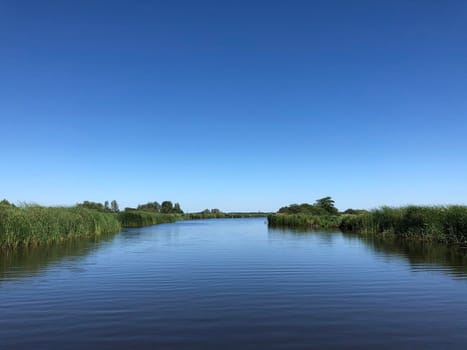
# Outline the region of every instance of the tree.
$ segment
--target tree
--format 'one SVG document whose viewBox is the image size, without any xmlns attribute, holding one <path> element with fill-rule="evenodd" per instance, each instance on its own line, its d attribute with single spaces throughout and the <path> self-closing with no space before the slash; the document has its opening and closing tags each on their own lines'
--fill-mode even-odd
<svg viewBox="0 0 467 350">
<path fill-rule="evenodd" d="M 77 206 L 100 211 L 105 211 L 103 204 L 101 203 L 89 201 L 84 201 L 83 203 L 77 204 Z"/>
<path fill-rule="evenodd" d="M 324 209 L 328 214 L 336 214 L 338 213 L 338 209 L 334 206 L 335 201 L 330 197 L 329 196 L 316 200 L 314 206 Z"/>
<path fill-rule="evenodd" d="M 104 203 L 104 209 L 107 211 L 111 210 L 110 209 L 109 205 L 109 201 L 107 199 Z"/>
<path fill-rule="evenodd" d="M 161 205 L 161 209 L 160 212 L 163 213 L 171 213 L 173 210 L 173 205 L 171 201 L 163 201 Z"/>
<path fill-rule="evenodd" d="M 3 199 L 0 203 L 0 205 L 9 206 L 15 207 L 16 206 L 8 201 L 9 200 Z"/>
<path fill-rule="evenodd" d="M 113 212 L 117 212 L 119 211 L 119 207 L 118 204 L 116 200 L 112 200 L 111 203 L 111 209 Z"/>
<path fill-rule="evenodd" d="M 172 212 L 180 214 L 183 214 L 183 212 L 181 208 L 179 203 L 175 203 L 173 208 Z"/>
<path fill-rule="evenodd" d="M 161 208 L 161 205 L 156 201 L 152 203 L 152 207 L 154 211 L 159 212 L 160 212 Z"/>
<path fill-rule="evenodd" d="M 155 202 L 149 202 L 145 204 L 140 205 L 139 204 L 137 208 L 138 210 L 142 210 L 151 211 L 160 212 L 161 206 L 157 201 L 153 201 Z"/>
</svg>

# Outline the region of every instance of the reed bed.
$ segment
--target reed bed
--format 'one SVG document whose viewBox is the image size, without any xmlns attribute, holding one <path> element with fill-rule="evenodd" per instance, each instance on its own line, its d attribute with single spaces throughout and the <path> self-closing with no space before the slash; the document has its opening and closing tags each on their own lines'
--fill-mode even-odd
<svg viewBox="0 0 467 350">
<path fill-rule="evenodd" d="M 298 214 L 273 214 L 268 216 L 268 224 L 272 226 L 282 227 L 301 228 L 338 228 L 340 225 L 341 217 L 337 215 L 320 215 Z"/>
<path fill-rule="evenodd" d="M 184 218 L 184 216 L 180 214 L 166 214 L 148 211 L 140 210 L 127 210 L 122 212 L 118 213 L 117 217 L 123 227 L 141 227 L 159 224 L 166 223 L 174 222 L 180 220 Z"/>
<path fill-rule="evenodd" d="M 340 227 L 343 231 L 351 231 L 366 234 L 377 234 L 390 235 L 427 240 L 431 240 L 448 243 L 467 245 L 467 206 L 456 206 L 409 206 L 397 208 L 387 207 L 376 209 L 364 214 L 358 215 L 343 215 L 341 220 Z"/>
<path fill-rule="evenodd" d="M 49 207 L 31 206 L 17 207 L 9 205 L 0 205 L 0 247 L 5 248 L 24 246 L 31 246 L 59 242 L 74 238 L 85 237 L 98 236 L 102 234 L 115 233 L 121 230 L 121 226 L 115 215 L 110 213 L 105 213 L 89 209 L 77 207 Z"/>
</svg>

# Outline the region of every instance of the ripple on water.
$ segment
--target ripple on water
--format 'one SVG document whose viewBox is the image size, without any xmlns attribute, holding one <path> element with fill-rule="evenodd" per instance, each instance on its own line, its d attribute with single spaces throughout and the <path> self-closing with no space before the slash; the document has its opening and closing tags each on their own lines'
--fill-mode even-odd
<svg viewBox="0 0 467 350">
<path fill-rule="evenodd" d="M 128 348 L 175 348 L 179 349 L 238 348 L 246 349 L 315 348 L 461 348 L 466 344 L 467 304 L 467 268 L 465 254 L 442 246 L 413 246 L 391 242 L 387 243 L 337 232 L 314 232 L 298 234 L 289 230 L 270 230 L 261 219 L 192 221 L 127 230 L 104 242 L 83 242 L 60 249 L 43 247 L 40 251 L 2 257 L 0 268 L 0 345 L 7 349 L 81 349 L 87 347 L 105 349 Z"/>
</svg>

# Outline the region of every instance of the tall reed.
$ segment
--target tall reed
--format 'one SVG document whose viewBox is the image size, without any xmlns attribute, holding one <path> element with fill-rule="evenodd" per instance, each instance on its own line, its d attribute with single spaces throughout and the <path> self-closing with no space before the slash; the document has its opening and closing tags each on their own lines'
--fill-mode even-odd
<svg viewBox="0 0 467 350">
<path fill-rule="evenodd" d="M 120 231 L 121 226 L 114 214 L 95 211 L 90 209 L 75 207 L 50 207 L 30 206 L 18 207 L 7 205 L 0 205 L 0 247 L 12 247 L 36 245 L 62 241 L 73 238 L 99 235 L 107 233 L 114 233 Z"/>
<path fill-rule="evenodd" d="M 154 225 L 164 223 L 168 223 L 183 219 L 183 215 L 179 214 L 165 214 L 148 211 L 140 210 L 125 210 L 125 211 L 118 213 L 118 219 L 123 227 L 140 227 Z"/>
<path fill-rule="evenodd" d="M 298 214 L 273 214 L 268 216 L 268 224 L 272 226 L 292 227 L 309 228 L 335 228 L 339 227 L 341 218 L 337 215 L 320 215 Z"/>
<path fill-rule="evenodd" d="M 398 208 L 384 207 L 359 215 L 343 215 L 341 221 L 340 228 L 345 231 L 352 231 L 367 234 L 383 234 L 439 241 L 448 243 L 467 244 L 467 206 L 408 206 Z"/>
</svg>

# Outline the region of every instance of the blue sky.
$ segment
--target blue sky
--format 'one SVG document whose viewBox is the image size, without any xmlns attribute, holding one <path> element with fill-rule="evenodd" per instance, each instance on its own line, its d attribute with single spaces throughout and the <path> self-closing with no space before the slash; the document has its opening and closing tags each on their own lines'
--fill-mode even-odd
<svg viewBox="0 0 467 350">
<path fill-rule="evenodd" d="M 291 203 L 310 202 L 330 194 L 339 208 L 370 208 L 382 205 L 467 203 L 467 1 L 66 1 L 0 1 L 0 93 L 1 149 L 0 198 L 51 205 L 67 205 L 86 200 L 100 201 L 117 199 L 121 207 L 157 200 L 179 201 L 184 210 L 195 211 L 210 207 L 225 210 L 274 210 Z"/>
</svg>

